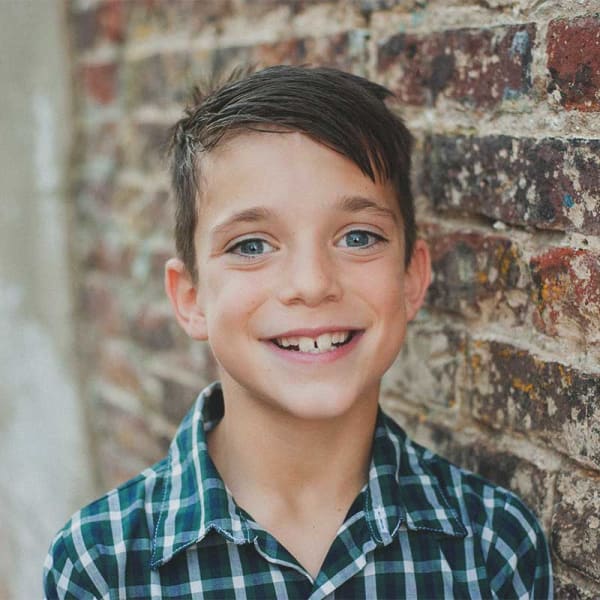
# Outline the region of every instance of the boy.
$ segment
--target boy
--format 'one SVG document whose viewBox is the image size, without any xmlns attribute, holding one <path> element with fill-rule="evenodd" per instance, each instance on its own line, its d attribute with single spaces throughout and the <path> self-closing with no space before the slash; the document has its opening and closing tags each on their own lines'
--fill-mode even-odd
<svg viewBox="0 0 600 600">
<path fill-rule="evenodd" d="M 220 381 L 204 390 L 180 427 L 166 459 L 76 514 L 54 540 L 45 567 L 45 593 L 48 598 L 545 598 L 553 596 L 548 548 L 538 522 L 514 495 L 452 465 L 415 444 L 378 407 L 379 381 L 401 348 L 407 324 L 420 308 L 431 276 L 427 245 L 416 237 L 410 183 L 410 134 L 383 102 L 390 94 L 385 88 L 358 77 L 331 69 L 281 66 L 265 69 L 198 97 L 174 129 L 172 175 L 176 203 L 176 241 L 178 257 L 167 261 L 165 285 L 178 322 L 193 339 L 208 341 L 219 367 Z"/>
</svg>

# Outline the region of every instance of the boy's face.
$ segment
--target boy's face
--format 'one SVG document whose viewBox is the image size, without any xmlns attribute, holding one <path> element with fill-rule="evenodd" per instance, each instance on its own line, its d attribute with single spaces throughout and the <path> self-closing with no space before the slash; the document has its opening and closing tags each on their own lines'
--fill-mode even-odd
<svg viewBox="0 0 600 600">
<path fill-rule="evenodd" d="M 218 363 L 225 394 L 232 404 L 240 394 L 260 407 L 282 411 L 290 416 L 312 419 L 339 416 L 365 402 L 377 402 L 381 377 L 392 363 L 404 339 L 406 325 L 419 308 L 429 281 L 429 257 L 424 242 L 417 242 L 411 266 L 405 270 L 402 221 L 392 187 L 373 182 L 348 159 L 300 133 L 245 133 L 232 138 L 202 159 L 202 194 L 196 238 L 198 281 L 195 286 L 176 258 L 167 263 L 166 287 L 181 325 L 195 339 L 207 339 Z"/>
</svg>

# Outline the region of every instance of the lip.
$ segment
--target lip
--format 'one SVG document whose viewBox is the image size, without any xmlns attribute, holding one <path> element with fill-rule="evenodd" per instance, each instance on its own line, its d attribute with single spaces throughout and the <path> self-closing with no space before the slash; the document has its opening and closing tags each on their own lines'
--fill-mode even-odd
<svg viewBox="0 0 600 600">
<path fill-rule="evenodd" d="M 282 359 L 292 363 L 315 364 L 326 364 L 341 359 L 352 351 L 362 337 L 364 330 L 359 330 L 353 329 L 354 335 L 350 341 L 344 345 L 322 353 L 316 354 L 304 352 L 288 350 L 284 350 L 271 341 L 273 338 L 264 341 L 272 352 Z M 314 335 L 315 329 L 309 330 L 303 329 L 281 335 L 283 337 L 296 335 L 310 337 Z M 347 331 L 350 329 L 341 329 L 321 328 L 321 333 L 336 331 Z M 303 333 L 295 333 L 298 331 L 306 332 L 310 330 L 311 334 Z"/>
</svg>

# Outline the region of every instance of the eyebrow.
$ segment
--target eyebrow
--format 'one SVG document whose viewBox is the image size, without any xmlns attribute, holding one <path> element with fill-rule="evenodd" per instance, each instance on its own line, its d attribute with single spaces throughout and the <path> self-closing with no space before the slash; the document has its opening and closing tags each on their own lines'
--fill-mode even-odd
<svg viewBox="0 0 600 600">
<path fill-rule="evenodd" d="M 395 222 L 398 221 L 396 213 L 391 209 L 378 203 L 378 202 L 366 197 L 353 195 L 354 196 L 343 196 L 338 203 L 336 207 L 346 212 L 353 212 L 369 211 L 391 219 Z"/>
<path fill-rule="evenodd" d="M 236 212 L 210 230 L 212 235 L 218 235 L 223 233 L 235 225 L 242 223 L 253 223 L 264 221 L 275 220 L 276 216 L 272 210 L 266 207 L 260 206 L 256 206 Z M 370 198 L 354 195 L 352 196 L 343 196 L 335 203 L 334 208 L 345 212 L 355 213 L 365 211 L 372 212 L 391 219 L 396 223 L 398 220 L 395 212 L 389 208 L 381 205 Z"/>
<path fill-rule="evenodd" d="M 218 235 L 225 232 L 233 226 L 239 223 L 252 223 L 262 221 L 273 220 L 275 217 L 273 211 L 265 207 L 259 206 L 246 209 L 235 213 L 211 229 L 211 235 Z"/>
</svg>

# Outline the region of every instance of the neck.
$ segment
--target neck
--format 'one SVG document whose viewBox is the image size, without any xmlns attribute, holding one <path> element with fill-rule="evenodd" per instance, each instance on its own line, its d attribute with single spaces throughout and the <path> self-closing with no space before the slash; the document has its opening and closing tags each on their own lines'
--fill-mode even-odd
<svg viewBox="0 0 600 600">
<path fill-rule="evenodd" d="M 238 503 L 258 520 L 261 507 L 273 507 L 273 503 L 293 512 L 306 512 L 323 503 L 323 497 L 337 506 L 348 507 L 367 480 L 373 434 L 377 413 L 378 389 L 340 416 L 323 419 L 302 419 L 257 402 L 242 394 L 231 394 L 224 381 L 225 413 L 223 419 L 208 438 L 209 453 L 226 484 Z"/>
</svg>

